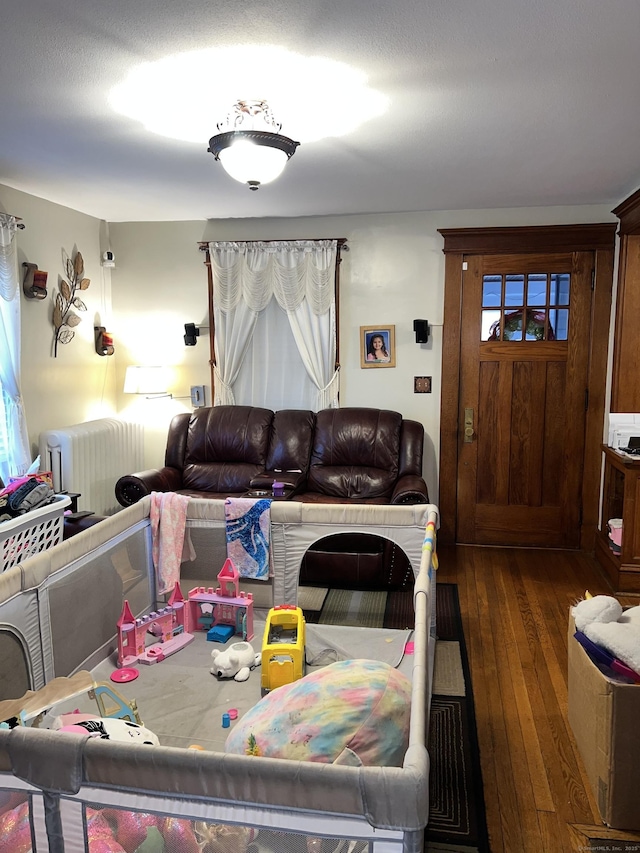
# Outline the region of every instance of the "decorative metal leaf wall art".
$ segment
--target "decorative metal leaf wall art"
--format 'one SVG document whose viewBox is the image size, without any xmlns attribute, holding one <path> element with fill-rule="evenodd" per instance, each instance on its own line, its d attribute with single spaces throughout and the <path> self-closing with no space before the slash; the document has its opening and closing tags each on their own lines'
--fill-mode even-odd
<svg viewBox="0 0 640 853">
<path fill-rule="evenodd" d="M 81 253 L 77 251 L 73 260 L 63 253 L 63 260 L 68 280 L 62 279 L 59 285 L 59 292 L 56 294 L 52 320 L 54 328 L 54 357 L 57 357 L 58 344 L 68 344 L 75 335 L 74 329 L 82 320 L 75 311 L 86 311 L 87 307 L 78 293 L 87 289 L 90 284 L 90 280 L 84 277 L 84 265 Z"/>
</svg>

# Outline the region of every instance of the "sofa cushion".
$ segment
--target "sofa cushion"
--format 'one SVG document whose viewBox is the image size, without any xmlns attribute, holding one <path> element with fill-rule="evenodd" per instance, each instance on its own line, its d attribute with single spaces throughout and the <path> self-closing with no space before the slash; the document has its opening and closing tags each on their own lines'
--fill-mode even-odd
<svg viewBox="0 0 640 853">
<path fill-rule="evenodd" d="M 355 498 L 362 500 L 390 497 L 398 476 L 402 417 L 400 413 L 380 409 L 346 407 L 341 409 L 326 409 L 317 414 L 313 448 L 309 473 L 307 491 L 342 498 Z"/>
<path fill-rule="evenodd" d="M 190 419 L 185 454 L 182 489 L 189 491 L 196 491 L 236 493 L 249 489 L 252 478 L 265 468 L 273 413 L 271 410 L 246 406 L 217 406 L 196 411 Z"/>
<path fill-rule="evenodd" d="M 271 426 L 270 447 L 266 467 L 269 471 L 292 472 L 305 472 L 308 468 L 312 445 L 316 416 L 312 411 L 304 410 L 282 410 L 275 412 Z"/>
</svg>

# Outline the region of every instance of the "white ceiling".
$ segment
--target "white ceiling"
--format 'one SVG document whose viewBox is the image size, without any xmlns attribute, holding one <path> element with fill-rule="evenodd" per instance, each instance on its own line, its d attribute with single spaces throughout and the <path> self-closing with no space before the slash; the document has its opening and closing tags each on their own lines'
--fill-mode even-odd
<svg viewBox="0 0 640 853">
<path fill-rule="evenodd" d="M 606 203 L 614 205 L 640 186 L 640 0 L 310 0 L 17 0 L 4 4 L 0 17 L 0 182 L 108 221 L 181 220 L 235 217 L 264 217 Z M 137 65 L 185 51 L 246 44 L 279 46 L 303 55 L 324 57 L 348 64 L 367 76 L 369 86 L 389 98 L 389 109 L 348 135 L 302 144 L 279 179 L 255 192 L 229 178 L 206 149 L 223 115 L 211 114 L 207 136 L 199 143 L 177 141 L 154 134 L 135 121 L 112 111 L 107 94 Z M 222 75 L 213 73 L 191 82 L 205 116 Z M 343 101 L 335 82 L 324 94 L 329 106 Z M 281 131 L 296 140 L 295 111 Z"/>
</svg>

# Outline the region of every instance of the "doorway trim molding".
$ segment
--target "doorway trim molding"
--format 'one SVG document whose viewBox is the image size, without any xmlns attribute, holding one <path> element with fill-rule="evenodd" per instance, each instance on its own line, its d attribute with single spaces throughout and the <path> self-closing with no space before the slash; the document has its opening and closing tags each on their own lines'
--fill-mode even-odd
<svg viewBox="0 0 640 853">
<path fill-rule="evenodd" d="M 439 496 L 440 524 L 439 538 L 444 542 L 454 543 L 457 537 L 457 478 L 459 443 L 458 426 L 463 265 L 465 255 L 548 253 L 559 252 L 592 251 L 594 255 L 594 276 L 590 323 L 588 383 L 589 401 L 586 415 L 582 497 L 581 550 L 592 550 L 597 526 L 601 475 L 601 452 L 605 407 L 607 364 L 613 278 L 614 252 L 617 222 L 596 224 L 484 228 L 437 229 L 444 239 L 445 268 L 440 433 Z"/>
</svg>

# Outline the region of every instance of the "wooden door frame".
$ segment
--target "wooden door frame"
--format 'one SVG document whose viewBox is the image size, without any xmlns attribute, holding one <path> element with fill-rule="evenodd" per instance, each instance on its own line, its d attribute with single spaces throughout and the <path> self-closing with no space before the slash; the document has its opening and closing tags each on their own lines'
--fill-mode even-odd
<svg viewBox="0 0 640 853">
<path fill-rule="evenodd" d="M 586 415 L 582 495 L 581 550 L 592 550 L 597 526 L 601 475 L 601 446 L 603 437 L 609 333 L 613 279 L 613 271 L 616 223 L 597 224 L 453 229 L 437 229 L 444 239 L 445 268 L 440 430 L 439 505 L 441 523 L 439 538 L 444 542 L 455 542 L 457 527 L 457 480 L 459 441 L 458 423 L 461 351 L 461 326 L 463 263 L 465 255 L 546 253 L 584 251 L 593 251 L 595 268 L 589 346 L 588 385 L 589 403 Z"/>
</svg>

